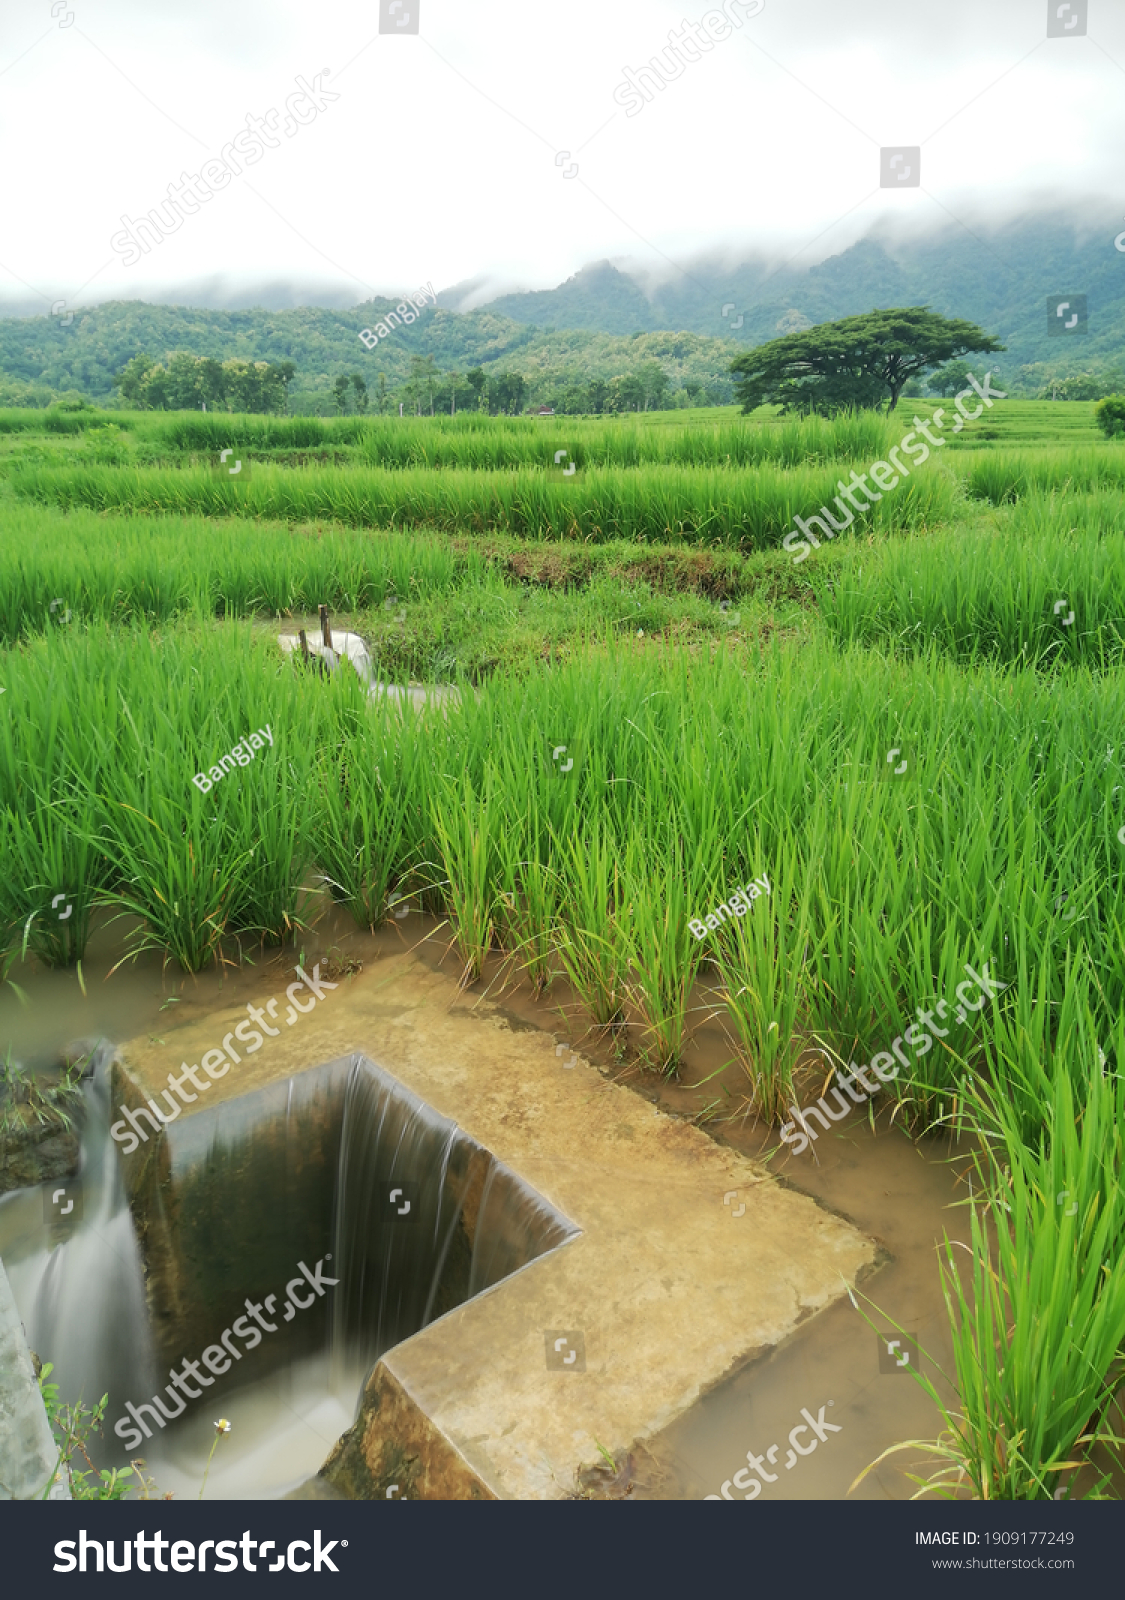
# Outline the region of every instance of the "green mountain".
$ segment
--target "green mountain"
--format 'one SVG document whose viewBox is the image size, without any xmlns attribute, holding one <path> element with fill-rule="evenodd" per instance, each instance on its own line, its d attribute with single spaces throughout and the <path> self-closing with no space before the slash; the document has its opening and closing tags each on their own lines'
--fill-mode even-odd
<svg viewBox="0 0 1125 1600">
<path fill-rule="evenodd" d="M 339 375 L 359 372 L 374 394 L 384 374 L 389 395 L 399 393 L 410 375 L 413 357 L 431 358 L 442 372 L 465 372 L 473 367 L 518 373 L 529 382 L 528 400 L 538 404 L 572 387 L 633 372 L 645 362 L 658 359 L 676 390 L 687 384 L 711 391 L 713 400 L 731 400 L 734 388 L 727 369 L 732 353 L 720 339 L 662 333 L 631 339 L 595 331 L 570 330 L 549 333 L 485 310 L 463 315 L 438 307 L 427 308 L 410 327 L 402 326 L 369 351 L 358 336 L 395 305 L 390 300 L 375 300 L 344 311 L 305 307 L 293 311 L 207 310 L 133 302 L 111 302 L 74 314 L 73 323 L 43 317 L 0 321 L 0 403 L 18 403 L 20 390 L 39 391 L 45 400 L 51 393 L 76 392 L 104 402 L 114 397 L 113 379 L 139 351 L 162 361 L 175 351 L 223 359 L 293 361 L 298 370 L 292 389 L 293 409 L 315 409 L 319 400 L 329 409 L 331 385 Z"/>
<path fill-rule="evenodd" d="M 331 409 L 331 386 L 339 375 L 360 372 L 373 394 L 384 377 L 388 396 L 401 394 L 416 356 L 446 371 L 516 372 L 527 380 L 530 403 L 553 402 L 569 389 L 633 374 L 648 363 L 659 362 L 681 404 L 692 394 L 711 402 L 733 398 L 728 363 L 740 350 L 799 327 L 877 308 L 925 304 L 939 312 L 976 321 L 1009 348 L 991 364 L 1013 393 L 1034 393 L 1051 377 L 1125 367 L 1125 255 L 1114 249 L 1112 220 L 1095 232 L 1056 216 L 1018 221 L 985 237 L 957 228 L 924 239 L 897 243 L 871 236 L 813 267 L 698 262 L 645 294 L 638 282 L 605 261 L 587 267 L 554 290 L 505 295 L 464 315 L 452 308 L 453 290 L 369 351 L 358 336 L 396 302 L 380 298 L 349 309 L 217 310 L 118 300 L 60 317 L 0 320 L 0 405 L 74 390 L 102 402 L 114 397 L 113 377 L 141 350 L 159 361 L 178 351 L 216 358 L 294 362 L 293 409 Z M 1084 333 L 1049 334 L 1047 297 L 1086 295 L 1088 320 Z"/>
<path fill-rule="evenodd" d="M 656 312 L 637 283 L 606 261 L 587 267 L 556 289 L 505 295 L 490 303 L 486 309 L 498 315 L 523 323 L 555 328 L 584 329 L 619 335 L 656 331 L 671 324 L 661 324 Z"/>
<path fill-rule="evenodd" d="M 897 306 L 927 305 L 940 314 L 974 320 L 1009 347 L 994 365 L 1020 387 L 1040 387 L 1041 374 L 1020 372 L 1041 364 L 1060 373 L 1125 365 L 1125 255 L 1113 248 L 1119 218 L 1111 217 L 1097 227 L 1063 218 L 1042 216 L 1019 221 L 988 235 L 954 227 L 923 239 L 893 243 L 871 235 L 811 268 L 755 262 L 735 266 L 703 260 L 662 283 L 646 299 L 635 281 L 605 261 L 586 268 L 555 290 L 505 295 L 484 307 L 514 321 L 542 326 L 596 328 L 612 333 L 675 328 L 725 340 L 730 346 L 755 346 L 800 326 Z M 1048 333 L 1047 297 L 1087 297 L 1088 321 L 1085 334 L 1057 335 Z"/>
</svg>

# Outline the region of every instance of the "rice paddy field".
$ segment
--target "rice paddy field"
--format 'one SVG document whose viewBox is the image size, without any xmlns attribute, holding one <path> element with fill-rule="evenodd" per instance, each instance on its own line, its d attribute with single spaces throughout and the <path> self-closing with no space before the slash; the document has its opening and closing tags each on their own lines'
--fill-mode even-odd
<svg viewBox="0 0 1125 1600">
<path fill-rule="evenodd" d="M 901 438 L 913 413 L 797 422 L 722 410 L 660 419 L 278 418 L 112 413 L 0 413 L 0 973 L 15 992 L 38 965 L 82 970 L 92 926 L 121 918 L 120 964 L 155 949 L 176 981 L 302 938 L 328 896 L 364 929 L 379 929 L 408 901 L 440 921 L 463 987 L 520 982 L 544 1009 L 565 982 L 586 1026 L 641 1083 L 688 1079 L 702 1013 L 722 1019 L 731 1059 L 699 1119 L 715 1131 L 749 1118 L 775 1146 L 786 1120 L 957 989 L 967 965 L 1004 983 L 970 1028 L 953 1031 L 881 1085 L 871 1108 L 919 1141 L 954 1140 L 966 1163 L 971 1251 L 941 1253 L 956 1392 L 935 1389 L 929 1492 L 1007 1500 L 1121 1495 L 1113 1406 L 1125 1329 L 1125 444 L 1101 437 L 1090 404 L 1003 401 L 836 541 L 796 564 L 781 546 L 786 533 Z M 277 645 L 322 606 L 365 640 L 383 684 L 457 691 L 440 705 L 369 693 L 354 673 L 315 674 Z M 252 730 L 270 725 L 272 745 L 205 793 L 194 781 Z M 771 886 L 746 916 L 700 921 L 762 873 Z M 245 461 L 245 478 L 219 476 L 223 449 Z"/>
</svg>

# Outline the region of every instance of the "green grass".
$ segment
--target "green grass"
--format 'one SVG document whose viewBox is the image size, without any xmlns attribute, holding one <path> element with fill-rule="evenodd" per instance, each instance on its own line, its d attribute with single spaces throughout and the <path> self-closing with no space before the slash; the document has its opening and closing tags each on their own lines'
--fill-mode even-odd
<svg viewBox="0 0 1125 1600">
<path fill-rule="evenodd" d="M 831 567 L 812 572 L 821 614 L 832 634 L 843 642 L 915 654 L 933 647 L 962 663 L 982 660 L 1026 664 L 1044 670 L 1084 665 L 1105 672 L 1120 667 L 1125 641 L 1125 503 L 1120 494 L 1106 491 L 1064 496 L 1035 490 L 1000 519 L 980 520 L 912 541 L 884 541 L 877 550 L 851 551 Z"/>
<path fill-rule="evenodd" d="M 49 434 L 45 459 L 65 462 L 75 451 L 91 456 L 110 447 L 149 464 L 211 458 L 227 447 L 248 452 L 252 460 L 333 456 L 361 464 L 397 468 L 493 470 L 554 465 L 554 453 L 563 448 L 579 467 L 666 464 L 745 467 L 767 462 L 790 466 L 826 461 L 876 459 L 893 439 L 887 420 L 872 413 L 828 419 L 781 418 L 764 411 L 744 419 L 734 407 L 611 418 L 488 417 L 469 412 L 452 417 L 343 417 L 332 419 L 204 414 L 0 412 L 0 435 Z M 16 455 L 24 455 L 28 446 L 16 445 Z"/>
<path fill-rule="evenodd" d="M 206 468 L 136 469 L 98 465 L 58 467 L 15 464 L 8 471 L 8 483 L 19 497 L 67 508 L 213 516 L 244 515 L 301 523 L 324 519 L 362 528 L 428 528 L 450 533 L 504 532 L 529 538 L 683 543 L 748 551 L 779 545 L 797 515 L 814 510 L 835 494 L 839 470 L 827 467 L 729 469 L 665 466 L 590 468 L 571 483 L 528 469 L 509 472 L 313 468 L 297 471 L 263 465 L 242 488 L 221 480 Z M 956 502 L 956 485 L 947 473 L 937 470 L 920 475 L 872 510 L 872 526 L 901 528 L 948 519 Z"/>
<path fill-rule="evenodd" d="M 378 923 L 392 899 L 430 885 L 430 907 L 448 913 L 470 982 L 497 938 L 536 961 L 537 982 L 566 965 L 581 978 L 594 1025 L 605 1027 L 629 1001 L 637 1049 L 661 1071 L 676 1066 L 691 1035 L 689 984 L 696 960 L 709 960 L 732 998 L 751 980 L 756 998 L 730 1008 L 734 1034 L 747 1050 L 776 1033 L 750 1076 L 762 1109 L 774 1112 L 797 1046 L 815 1034 L 836 1052 L 883 1048 L 916 1010 L 951 992 L 964 961 L 993 960 L 1013 989 L 987 1015 L 993 1031 L 1035 996 L 1050 1031 L 1075 953 L 1084 948 L 1102 976 L 1099 1004 L 1108 1018 L 1125 1008 L 1121 726 L 1125 684 L 1074 671 L 1063 685 L 983 666 L 968 672 L 930 657 L 899 664 L 808 640 L 749 657 L 725 650 L 697 657 L 605 644 L 576 661 L 493 678 L 441 716 L 367 702 L 353 674 L 319 680 L 243 625 L 144 632 L 53 634 L 9 654 L 3 663 L 0 816 L 13 829 L 34 783 L 43 865 L 0 886 L 7 945 L 18 952 L 30 907 L 44 923 L 51 895 L 78 887 L 143 919 L 141 938 L 196 968 L 241 942 L 279 939 L 309 917 L 298 887 L 311 869 L 328 876 L 364 926 Z M 765 871 L 782 887 L 742 948 L 700 946 L 686 929 L 731 887 Z M 960 1062 L 937 1050 L 894 1086 L 906 1118 L 919 1127 L 955 1103 Z M 250 730 L 271 722 L 276 744 L 203 796 L 190 780 Z M 886 749 L 909 738 L 918 769 L 905 783 L 883 777 Z M 761 986 L 784 952 L 787 965 L 772 995 Z M 551 752 L 565 744 L 576 764 L 565 776 Z M 67 946 L 44 958 L 74 959 L 82 950 Z M 1046 973 L 1042 995 L 1021 974 Z M 58 708 L 46 727 L 33 708 Z M 584 851 L 591 877 L 573 869 Z"/>
</svg>

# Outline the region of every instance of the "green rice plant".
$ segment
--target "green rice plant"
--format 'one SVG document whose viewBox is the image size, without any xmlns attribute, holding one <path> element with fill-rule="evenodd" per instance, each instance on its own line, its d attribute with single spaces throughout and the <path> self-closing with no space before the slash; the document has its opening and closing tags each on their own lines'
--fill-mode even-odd
<svg viewBox="0 0 1125 1600">
<path fill-rule="evenodd" d="M 502 812 L 493 769 L 488 766 L 480 790 L 475 792 L 467 772 L 459 783 L 453 778 L 443 778 L 433 804 L 433 825 L 453 919 L 453 941 L 464 964 L 459 983 L 464 989 L 479 980 L 495 933 L 499 869 L 498 854 Z"/>
<path fill-rule="evenodd" d="M 159 420 L 147 417 L 141 421 L 141 436 L 159 454 L 214 455 L 227 446 L 269 455 L 282 451 L 353 448 L 358 458 L 381 468 L 498 470 L 547 465 L 561 447 L 577 465 L 634 466 L 663 463 L 697 466 L 747 466 L 769 461 L 786 466 L 833 460 L 877 460 L 898 436 L 887 419 L 873 412 L 855 412 L 834 418 L 743 419 L 694 416 L 652 426 L 631 417 L 585 419 L 493 418 L 467 413 L 451 417 L 332 419 L 187 414 Z"/>
<path fill-rule="evenodd" d="M 408 879 L 414 863 L 410 809 L 415 800 L 418 779 L 417 762 L 408 766 L 387 734 L 387 728 L 364 723 L 349 738 L 320 752 L 316 781 L 315 855 L 336 897 L 346 904 L 359 924 L 373 931 L 382 925 L 396 900 L 395 890 Z"/>
<path fill-rule="evenodd" d="M 626 842 L 624 866 L 624 904 L 619 919 L 630 959 L 625 991 L 645 1022 L 638 1049 L 649 1067 L 664 1074 L 677 1070 L 690 1038 L 689 1007 L 691 992 L 702 958 L 701 947 L 687 924 L 713 894 L 716 867 L 705 858 L 687 857 L 684 845 L 676 838 L 662 848 L 657 842 L 630 836 Z"/>
<path fill-rule="evenodd" d="M 905 1448 L 921 1449 L 943 1463 L 930 1478 L 918 1479 L 919 1491 L 952 1498 L 968 1488 L 974 1498 L 996 1500 L 1053 1499 L 1066 1474 L 1083 1468 L 1096 1444 L 1121 1446 L 1104 1423 L 1112 1395 L 1116 1360 L 1125 1336 L 1125 1194 L 1123 1186 L 1122 1078 L 1103 1072 L 1089 1056 L 1078 1065 L 1065 1047 L 1054 1054 L 1044 1101 L 1047 1118 L 1031 1145 L 1025 1142 L 1021 1115 L 1009 1103 L 1006 1080 L 965 1084 L 966 1101 L 985 1146 L 975 1162 L 980 1196 L 970 1202 L 971 1262 L 963 1266 L 947 1236 L 941 1264 L 942 1285 L 953 1341 L 958 1400 L 945 1402 L 930 1379 L 911 1371 L 938 1408 L 946 1427 L 936 1441 L 913 1440 L 884 1452 L 879 1461 Z M 1121 1051 L 1125 1035 L 1119 1022 L 1114 1044 Z"/>
<path fill-rule="evenodd" d="M 118 879 L 111 898 L 119 907 L 143 919 L 145 925 L 132 939 L 131 954 L 156 946 L 173 954 L 187 970 L 196 970 L 218 955 L 224 934 L 234 927 L 275 938 L 300 923 L 301 880 L 307 867 L 307 839 L 296 821 L 302 803 L 300 777 L 285 768 L 292 755 L 315 744 L 313 684 L 300 682 L 292 663 L 269 658 L 245 629 L 221 635 L 202 651 L 190 634 L 164 637 L 158 650 L 142 638 L 127 638 L 115 647 L 128 663 L 129 691 L 121 693 L 121 731 L 112 746 L 98 727 L 91 729 L 105 776 L 100 796 L 99 842 Z M 192 775 L 206 775 L 220 757 L 268 722 L 274 743 L 237 765 L 205 792 Z M 186 727 L 177 709 L 181 703 L 197 706 L 197 720 Z M 273 805 L 277 823 L 266 817 Z"/>
<path fill-rule="evenodd" d="M 445 542 L 404 533 L 378 535 L 347 528 L 304 530 L 240 519 L 100 517 L 82 509 L 63 517 L 56 509 L 18 503 L 10 509 L 0 530 L 0 636 L 11 643 L 59 626 L 49 607 L 61 598 L 72 615 L 71 630 L 87 624 L 158 623 L 176 619 L 314 613 L 319 604 L 350 612 L 380 607 L 391 594 L 411 603 L 450 590 L 461 583 L 484 583 L 487 565 L 477 550 L 455 551 Z"/>
<path fill-rule="evenodd" d="M 42 639 L 18 659 L 8 658 L 0 720 L 0 837 L 4 870 L 0 875 L 0 947 L 33 954 L 53 966 L 82 960 L 88 936 L 91 910 L 113 874 L 94 836 L 94 795 L 103 786 L 104 768 L 88 730 L 99 723 L 111 743 L 115 737 L 115 707 L 104 698 L 115 693 L 116 668 L 85 635 L 60 634 Z"/>
<path fill-rule="evenodd" d="M 497 911 L 502 943 L 529 979 L 536 999 L 550 987 L 555 971 L 556 923 L 561 887 L 557 873 L 549 862 L 550 830 L 542 805 L 542 787 L 524 787 L 502 752 L 499 768 L 501 821 L 498 844 L 499 889 Z"/>
<path fill-rule="evenodd" d="M 94 839 L 84 832 L 81 819 L 84 807 L 80 799 L 50 801 L 29 792 L 20 813 L 6 808 L 0 812 L 0 859 L 5 863 L 0 890 L 0 950 L 17 944 L 23 956 L 29 952 L 49 966 L 68 966 L 82 961 L 89 936 L 91 914 L 110 875 L 109 865 Z"/>
<path fill-rule="evenodd" d="M 828 570 L 817 569 L 810 575 L 824 620 L 835 637 L 905 653 L 922 653 L 931 647 L 961 662 L 989 660 L 1025 664 L 1041 671 L 1084 664 L 1102 673 L 1116 668 L 1125 656 L 1125 562 L 1119 542 L 1105 537 L 1106 529 L 1120 525 L 1121 492 L 1063 496 L 1032 489 L 999 528 L 979 524 L 940 531 L 923 540 L 888 542 L 877 551 L 857 552 Z"/>
<path fill-rule="evenodd" d="M 1080 493 L 1105 488 L 1120 489 L 1125 483 L 1125 458 L 1109 444 L 1099 448 L 1056 450 L 1040 450 L 1034 453 L 990 451 L 974 454 L 965 483 L 970 498 L 988 500 L 997 505 L 1017 499 L 1035 490 L 1054 490 Z"/>
<path fill-rule="evenodd" d="M 560 888 L 556 872 L 536 857 L 532 856 L 517 863 L 515 874 L 510 873 L 506 862 L 502 881 L 514 886 L 501 888 L 498 907 L 505 945 L 519 962 L 531 985 L 533 995 L 537 1000 L 549 989 L 555 973 L 556 919 Z"/>
<path fill-rule="evenodd" d="M 836 808 L 818 827 L 817 871 L 807 887 L 809 930 L 817 953 L 810 977 L 811 1020 L 818 1038 L 831 1054 L 849 1055 L 859 1042 L 883 1030 L 887 997 L 880 967 L 862 960 L 861 950 L 885 943 L 889 931 L 880 926 L 878 939 L 871 939 L 871 919 L 877 910 L 900 925 L 909 915 L 909 900 L 903 888 L 910 871 L 887 846 L 893 822 L 900 816 L 900 793 L 875 774 L 895 735 L 889 732 L 874 744 L 877 752 L 842 766 L 850 775 Z"/>
<path fill-rule="evenodd" d="M 735 1031 L 735 1052 L 750 1081 L 754 1109 L 761 1118 L 772 1123 L 781 1119 L 793 1095 L 793 1070 L 804 1047 L 803 1033 L 810 1007 L 810 957 L 814 967 L 818 952 L 809 935 L 813 874 L 810 861 L 801 862 L 799 841 L 791 840 L 769 862 L 770 893 L 755 900 L 749 913 L 726 925 L 714 938 L 714 956 L 720 979 L 719 993 Z"/>
<path fill-rule="evenodd" d="M 813 884 L 799 911 L 808 923 L 809 1024 L 833 1050 L 884 1049 L 916 1012 L 952 995 L 964 962 L 987 960 L 1010 987 L 975 1030 L 936 1046 L 895 1089 L 914 1128 L 950 1110 L 965 1062 L 975 1073 L 1001 1024 L 1053 1048 L 1070 964 L 1088 958 L 1099 979 L 1090 1008 L 1108 1020 L 1125 1008 L 1125 791 L 1125 680 L 1076 667 L 1054 679 L 982 661 L 963 668 L 932 654 L 898 660 L 809 635 L 748 650 L 658 651 L 592 636 L 571 661 L 547 660 L 424 712 L 369 698 L 349 674 L 315 679 L 278 651 L 269 632 L 192 615 L 152 636 L 120 624 L 59 626 L 0 654 L 0 819 L 8 859 L 21 852 L 17 873 L 0 874 L 0 906 L 12 955 L 43 890 L 47 903 L 80 876 L 112 906 L 143 917 L 148 940 L 196 965 L 218 953 L 229 935 L 280 937 L 306 917 L 301 877 L 319 867 L 368 925 L 392 898 L 421 892 L 426 909 L 442 915 L 453 905 L 441 880 L 458 878 L 466 964 L 500 932 L 542 980 L 559 960 L 599 1028 L 621 1020 L 627 960 L 650 1059 L 667 1065 L 688 1039 L 685 983 L 702 951 L 687 924 L 800 844 Z M 276 742 L 202 795 L 192 782 L 249 730 L 270 723 Z M 901 786 L 871 775 L 888 748 L 908 741 L 919 773 Z M 495 901 L 500 889 L 517 896 L 518 930 Z M 494 803 L 484 835 L 474 823 L 491 785 Z M 1027 993 L 1044 996 L 1041 1023 L 1024 1010 Z M 548 869 L 558 875 L 562 900 L 552 915 Z M 552 753 L 565 745 L 575 764 L 565 772 Z M 627 840 L 633 852 L 628 886 L 622 874 Z"/>
<path fill-rule="evenodd" d="M 603 1032 L 622 1024 L 628 949 L 621 921 L 624 891 L 618 843 L 601 817 L 593 819 L 580 834 L 575 828 L 554 842 L 560 881 L 558 955 L 571 984 L 596 1027 Z"/>
<path fill-rule="evenodd" d="M 241 489 L 198 467 L 179 470 L 18 465 L 9 471 L 9 483 L 18 496 L 68 508 L 215 516 L 248 515 L 299 523 L 324 518 L 350 526 L 435 529 L 468 534 L 496 530 L 524 537 L 604 541 L 622 538 L 693 543 L 750 550 L 773 547 L 792 529 L 794 517 L 832 501 L 838 474 L 830 467 L 710 469 L 651 464 L 642 468 L 594 467 L 572 484 L 529 469 L 500 472 L 311 468 L 298 473 L 265 465 Z M 916 478 L 874 508 L 870 525 L 890 529 L 932 523 L 952 516 L 957 488 L 950 475 L 937 471 Z"/>
</svg>

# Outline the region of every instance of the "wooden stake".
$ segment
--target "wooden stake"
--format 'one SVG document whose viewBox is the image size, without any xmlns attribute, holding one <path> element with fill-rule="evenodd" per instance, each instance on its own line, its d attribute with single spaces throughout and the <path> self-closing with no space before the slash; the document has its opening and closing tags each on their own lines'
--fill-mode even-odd
<svg viewBox="0 0 1125 1600">
<path fill-rule="evenodd" d="M 319 615 L 322 631 L 322 637 L 325 648 L 332 649 L 332 638 L 329 620 L 329 615 L 327 606 L 323 604 L 319 606 Z"/>
<path fill-rule="evenodd" d="M 306 663 L 310 660 L 310 653 L 306 633 L 303 628 L 299 630 L 299 639 L 303 657 Z"/>
</svg>

